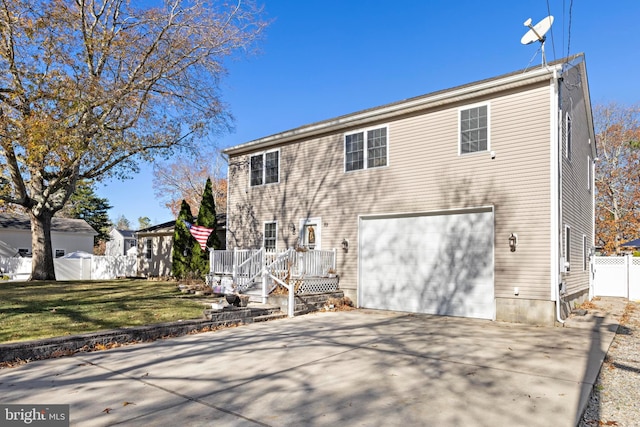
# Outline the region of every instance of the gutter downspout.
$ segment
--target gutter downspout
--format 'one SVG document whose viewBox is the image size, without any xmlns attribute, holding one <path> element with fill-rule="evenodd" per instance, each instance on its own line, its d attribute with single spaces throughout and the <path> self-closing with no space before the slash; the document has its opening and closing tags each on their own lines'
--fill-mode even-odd
<svg viewBox="0 0 640 427">
<path fill-rule="evenodd" d="M 553 77 L 556 88 L 557 96 L 558 96 L 556 105 L 560 105 L 560 120 L 556 111 L 555 118 L 557 125 L 555 131 L 556 150 L 558 155 L 558 234 L 558 257 L 556 257 L 556 281 L 555 285 L 556 309 L 556 319 L 560 324 L 564 325 L 565 321 L 561 318 L 560 307 L 561 302 L 560 287 L 562 280 L 562 267 L 560 260 L 562 256 L 562 204 L 562 165 L 563 161 L 562 146 L 562 119 L 563 110 L 562 105 L 562 96 L 557 69 L 553 69 Z"/>
</svg>

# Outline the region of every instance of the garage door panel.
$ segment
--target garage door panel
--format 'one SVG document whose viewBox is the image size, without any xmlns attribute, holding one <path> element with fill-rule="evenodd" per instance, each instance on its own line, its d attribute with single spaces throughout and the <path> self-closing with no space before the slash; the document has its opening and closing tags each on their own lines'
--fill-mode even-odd
<svg viewBox="0 0 640 427">
<path fill-rule="evenodd" d="M 476 212 L 459 214 L 361 219 L 359 244 L 360 254 L 360 300 L 363 307 L 415 312 L 487 318 L 493 318 L 495 310 L 493 283 L 493 212 Z"/>
</svg>

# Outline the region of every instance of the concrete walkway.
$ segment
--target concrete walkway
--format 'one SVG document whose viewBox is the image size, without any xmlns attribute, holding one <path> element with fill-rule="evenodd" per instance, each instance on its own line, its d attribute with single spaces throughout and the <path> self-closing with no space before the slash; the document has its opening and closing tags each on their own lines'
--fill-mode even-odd
<svg viewBox="0 0 640 427">
<path fill-rule="evenodd" d="M 19 367 L 0 370 L 0 404 L 70 404 L 71 425 L 86 426 L 126 425 L 241 426 L 576 426 L 618 324 L 616 318 L 605 313 L 567 322 L 581 327 L 546 328 L 450 317 L 358 310 L 308 315 L 101 351 L 29 363 Z"/>
</svg>

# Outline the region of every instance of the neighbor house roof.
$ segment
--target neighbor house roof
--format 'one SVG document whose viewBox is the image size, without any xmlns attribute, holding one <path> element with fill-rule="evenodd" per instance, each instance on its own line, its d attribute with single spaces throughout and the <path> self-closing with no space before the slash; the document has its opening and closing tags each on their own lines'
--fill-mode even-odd
<svg viewBox="0 0 640 427">
<path fill-rule="evenodd" d="M 545 67 L 534 67 L 446 89 L 337 117 L 303 126 L 224 149 L 223 153 L 227 155 L 237 155 L 245 152 L 264 149 L 303 138 L 313 137 L 357 127 L 367 126 L 373 122 L 387 121 L 400 116 L 417 113 L 424 110 L 471 99 L 501 90 L 510 89 L 547 81 L 557 74 L 561 74 L 566 64 L 580 64 L 584 59 L 584 54 L 580 53 L 572 56 L 548 63 Z M 587 104 L 589 127 L 593 130 L 593 120 L 591 116 L 591 109 L 585 68 L 582 67 L 582 77 L 585 82 L 582 86 Z"/>
<path fill-rule="evenodd" d="M 624 247 L 629 247 L 636 248 L 640 247 L 640 238 L 636 239 L 635 239 L 622 244 L 621 246 Z"/>
<path fill-rule="evenodd" d="M 119 229 L 115 229 L 122 237 L 127 238 L 135 238 L 135 235 L 136 231 L 132 230 Z"/>
<path fill-rule="evenodd" d="M 153 233 L 168 232 L 172 232 L 176 221 L 174 220 L 155 225 L 147 228 L 141 229 L 136 232 L 138 234 Z"/>
<path fill-rule="evenodd" d="M 173 220 L 146 228 L 139 230 L 135 233 L 139 234 L 152 233 L 160 233 L 164 232 L 168 233 L 170 232 L 172 233 L 176 222 L 177 221 Z M 226 228 L 226 214 L 222 213 L 220 214 L 216 214 L 216 218 L 219 228 Z M 194 217 L 194 221 L 196 220 Z"/>
<path fill-rule="evenodd" d="M 82 233 L 94 235 L 98 234 L 84 219 L 58 218 L 52 218 L 51 231 L 53 232 Z M 5 230 L 18 230 L 31 231 L 31 224 L 30 219 L 27 215 L 13 214 L 0 214 L 0 231 Z"/>
</svg>

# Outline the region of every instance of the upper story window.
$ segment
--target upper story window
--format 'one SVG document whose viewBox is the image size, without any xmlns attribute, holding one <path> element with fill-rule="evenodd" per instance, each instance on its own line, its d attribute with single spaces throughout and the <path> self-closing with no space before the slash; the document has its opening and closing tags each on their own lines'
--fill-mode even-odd
<svg viewBox="0 0 640 427">
<path fill-rule="evenodd" d="M 589 154 L 587 157 L 587 189 L 590 193 L 592 184 L 591 183 L 593 178 L 592 177 L 592 171 L 593 163 Z"/>
<path fill-rule="evenodd" d="M 251 156 L 250 161 L 250 182 L 251 186 L 254 186 L 279 182 L 279 150 L 271 151 Z"/>
<path fill-rule="evenodd" d="M 460 110 L 459 116 L 460 122 L 460 154 L 465 154 L 486 151 L 489 149 L 489 112 L 488 105 L 482 105 L 474 107 Z"/>
<path fill-rule="evenodd" d="M 571 117 L 568 112 L 565 119 L 564 134 L 563 136 L 565 148 L 565 156 L 569 159 L 571 159 L 572 143 L 572 121 Z"/>
<path fill-rule="evenodd" d="M 345 171 L 349 171 L 379 167 L 388 165 L 388 154 L 387 127 L 379 127 L 345 135 Z"/>
</svg>

